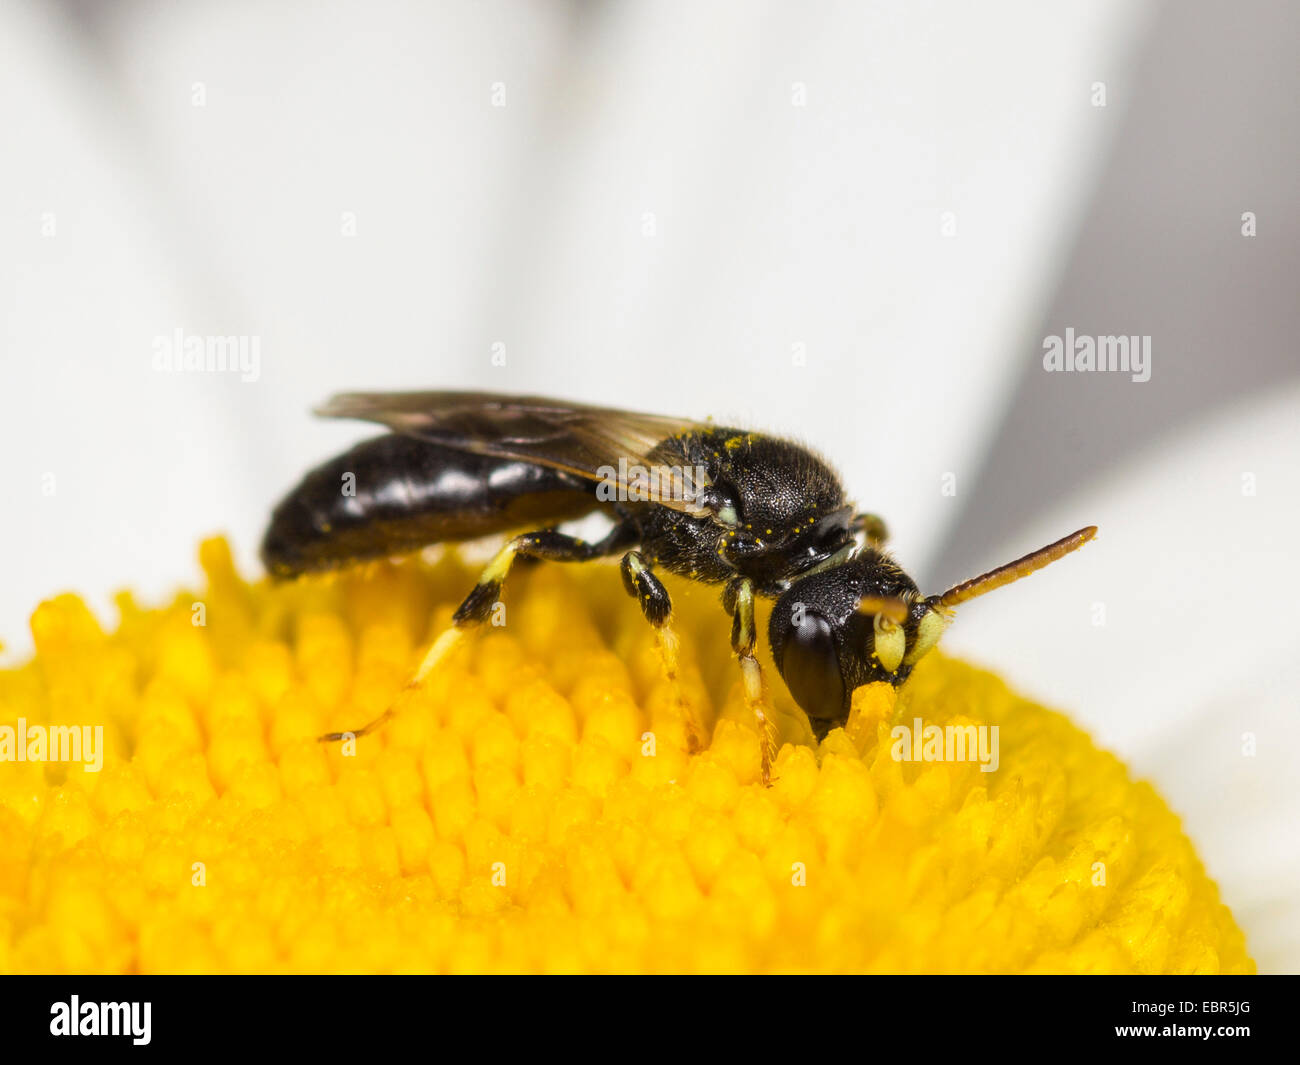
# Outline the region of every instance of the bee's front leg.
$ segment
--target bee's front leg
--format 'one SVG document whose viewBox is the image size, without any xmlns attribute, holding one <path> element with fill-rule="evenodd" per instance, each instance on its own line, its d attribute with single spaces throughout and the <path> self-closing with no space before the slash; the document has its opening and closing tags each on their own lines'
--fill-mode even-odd
<svg viewBox="0 0 1300 1065">
<path fill-rule="evenodd" d="M 880 548 L 888 539 L 888 530 L 884 521 L 877 515 L 866 513 L 857 513 L 852 520 L 852 527 L 856 530 L 862 532 L 870 546 Z"/>
<path fill-rule="evenodd" d="M 755 653 L 756 635 L 753 582 L 747 578 L 736 578 L 724 590 L 724 604 L 732 615 L 732 627 L 731 642 L 740 664 L 746 704 L 754 715 L 760 736 L 762 779 L 765 785 L 771 783 L 770 769 L 777 753 L 778 734 L 768 703 L 762 670 Z"/>
</svg>

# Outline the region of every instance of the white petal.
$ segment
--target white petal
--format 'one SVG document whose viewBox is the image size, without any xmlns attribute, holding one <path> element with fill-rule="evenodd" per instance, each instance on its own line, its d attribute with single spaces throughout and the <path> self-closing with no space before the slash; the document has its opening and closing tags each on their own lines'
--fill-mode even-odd
<svg viewBox="0 0 1300 1065">
<path fill-rule="evenodd" d="M 965 607 L 945 638 L 945 650 L 985 662 L 1022 689 L 1070 715 L 1169 799 L 1248 936 L 1250 950 L 1264 972 L 1300 969 L 1300 798 L 1295 757 L 1300 744 L 1300 617 L 1294 601 L 1300 582 L 1300 386 L 1293 386 L 1226 412 L 1210 425 L 1195 425 L 1026 529 L 1007 545 L 1007 555 L 1018 554 L 1088 523 L 1100 526 L 1098 541 L 1041 573 Z"/>
<path fill-rule="evenodd" d="M 30 358 L 16 379 L 25 401 L 4 412 L 5 454 L 26 454 L 19 481 L 37 487 L 46 466 L 64 473 L 57 505 L 45 505 L 33 486 L 22 504 L 37 520 L 7 531 L 1 633 L 20 649 L 30 608 L 41 596 L 76 586 L 102 607 L 108 589 L 129 583 L 151 594 L 193 577 L 192 540 L 224 528 L 250 567 L 269 507 L 302 471 L 367 430 L 312 422 L 306 408 L 336 388 L 470 387 L 567 395 L 616 405 L 733 419 L 808 438 L 843 468 L 851 491 L 920 557 L 949 513 L 938 480 L 978 450 L 996 420 L 1017 349 L 1009 341 L 1043 297 L 1088 185 L 1117 110 L 1098 123 L 1086 87 L 1122 69 L 1147 5 L 1083 2 L 1044 6 L 1024 0 L 994 19 L 970 4 L 840 4 L 813 16 L 791 5 L 634 3 L 588 7 L 575 27 L 570 5 L 118 5 L 98 24 L 111 46 L 103 65 L 86 63 L 75 33 L 19 4 L 0 7 L 0 105 L 6 118 L 5 202 L 62 210 L 67 233 L 52 245 L 32 236 L 0 244 L 0 270 L 22 276 L 21 296 L 0 341 Z M 154 375 L 148 365 L 151 338 L 172 331 L 260 337 L 262 369 L 256 384 Z M 491 366 L 492 344 L 505 344 L 507 367 Z M 356 237 L 340 235 L 343 213 L 355 213 Z M 492 106 L 493 85 L 504 86 L 506 107 Z M 41 268 L 52 246 L 66 257 Z"/>
</svg>

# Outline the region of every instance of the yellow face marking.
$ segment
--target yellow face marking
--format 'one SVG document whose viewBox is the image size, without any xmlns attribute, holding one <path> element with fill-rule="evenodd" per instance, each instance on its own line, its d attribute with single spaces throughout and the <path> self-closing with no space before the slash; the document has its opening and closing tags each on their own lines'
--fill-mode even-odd
<svg viewBox="0 0 1300 1065">
<path fill-rule="evenodd" d="M 874 622 L 875 638 L 874 642 L 876 658 L 887 671 L 892 673 L 897 671 L 903 660 L 906 649 L 906 636 L 902 627 L 880 615 L 876 615 Z"/>
<path fill-rule="evenodd" d="M 936 611 L 931 610 L 922 617 L 919 626 L 917 636 L 906 656 L 905 661 L 908 666 L 912 665 L 936 645 L 947 625 L 947 621 Z"/>
</svg>

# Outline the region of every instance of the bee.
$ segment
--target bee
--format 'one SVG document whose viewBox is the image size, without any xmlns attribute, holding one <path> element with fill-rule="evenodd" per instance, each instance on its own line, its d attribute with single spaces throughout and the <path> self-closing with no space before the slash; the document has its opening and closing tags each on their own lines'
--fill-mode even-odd
<svg viewBox="0 0 1300 1065">
<path fill-rule="evenodd" d="M 436 639 L 410 683 L 417 686 L 464 636 L 487 621 L 513 565 L 521 559 L 584 562 L 617 555 L 624 586 L 656 633 L 668 677 L 677 675 L 671 599 L 656 570 L 720 587 L 746 699 L 764 736 L 764 777 L 775 748 L 756 648 L 755 600 L 775 599 L 767 631 L 773 662 L 818 739 L 847 721 L 853 689 L 871 682 L 902 686 L 919 660 L 936 645 L 958 605 L 1041 569 L 1090 541 L 1098 531 L 1092 525 L 934 596 L 926 596 L 884 549 L 886 526 L 879 517 L 854 510 L 836 473 L 815 453 L 787 439 L 708 423 L 526 396 L 442 391 L 338 394 L 316 411 L 319 415 L 373 421 L 390 429 L 314 469 L 276 506 L 260 549 L 271 575 L 286 578 L 450 542 L 512 532 L 453 615 L 452 625 Z M 593 542 L 559 532 L 557 525 L 600 511 L 613 521 L 609 533 Z M 362 728 L 320 737 L 325 742 L 367 734 L 392 716 L 392 709 Z"/>
</svg>

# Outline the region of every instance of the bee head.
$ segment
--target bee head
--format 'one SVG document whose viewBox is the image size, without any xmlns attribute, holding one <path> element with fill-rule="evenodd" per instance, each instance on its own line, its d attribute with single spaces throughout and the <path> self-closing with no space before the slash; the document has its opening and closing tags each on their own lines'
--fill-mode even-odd
<svg viewBox="0 0 1300 1065">
<path fill-rule="evenodd" d="M 808 715 L 818 738 L 846 719 L 854 688 L 882 680 L 896 686 L 906 680 L 916 662 L 936 644 L 948 621 L 936 602 L 921 597 L 914 582 L 886 555 L 869 548 L 843 564 L 809 575 L 793 583 L 774 605 L 769 625 L 769 635 L 775 663 L 796 702 Z"/>
<path fill-rule="evenodd" d="M 769 625 L 769 637 L 775 663 L 795 700 L 806 713 L 818 738 L 847 719 L 854 688 L 880 680 L 898 686 L 907 679 L 916 663 L 935 646 L 959 604 L 1035 572 L 1093 539 L 1097 528 L 1089 526 L 1039 550 L 955 586 L 938 595 L 921 597 L 915 583 L 885 554 L 868 547 L 841 564 L 812 573 L 792 583 L 774 605 Z"/>
</svg>

